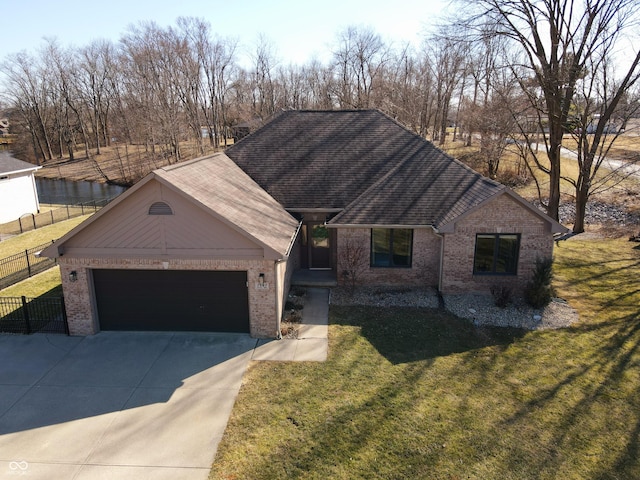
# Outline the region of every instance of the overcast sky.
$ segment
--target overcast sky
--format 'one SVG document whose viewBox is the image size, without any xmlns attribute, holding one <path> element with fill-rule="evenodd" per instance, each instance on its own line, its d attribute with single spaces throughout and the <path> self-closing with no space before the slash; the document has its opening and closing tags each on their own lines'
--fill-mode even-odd
<svg viewBox="0 0 640 480">
<path fill-rule="evenodd" d="M 330 45 L 344 28 L 351 25 L 369 26 L 382 36 L 386 42 L 419 44 L 425 33 L 443 11 L 445 0 L 339 0 L 306 1 L 280 0 L 159 0 L 149 1 L 127 0 L 111 0 L 103 2 L 93 2 L 85 0 L 17 0 L 4 5 L 5 20 L 2 26 L 2 44 L 0 57 L 23 50 L 34 54 L 42 44 L 45 37 L 57 38 L 62 46 L 85 46 L 95 39 L 104 38 L 117 42 L 129 25 L 144 21 L 154 21 L 161 26 L 175 26 L 178 16 L 205 18 L 212 26 L 212 30 L 222 37 L 235 37 L 244 48 L 243 53 L 248 54 L 256 44 L 259 33 L 263 33 L 273 43 L 280 62 L 303 64 L 315 57 L 322 61 L 328 60 Z"/>
</svg>

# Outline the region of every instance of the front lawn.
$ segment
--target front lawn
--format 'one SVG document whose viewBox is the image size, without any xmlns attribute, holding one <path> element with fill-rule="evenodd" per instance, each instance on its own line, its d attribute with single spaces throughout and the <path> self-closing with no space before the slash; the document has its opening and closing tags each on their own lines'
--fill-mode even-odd
<svg viewBox="0 0 640 480">
<path fill-rule="evenodd" d="M 570 240 L 556 248 L 556 281 L 559 293 L 580 311 L 581 322 L 569 329 L 537 332 L 477 327 L 438 310 L 331 307 L 329 360 L 324 363 L 254 362 L 249 368 L 210 474 L 211 479 L 273 479 L 277 478 L 334 479 L 547 479 L 605 479 L 640 478 L 640 284 L 640 249 L 635 244 L 621 240 Z"/>
</svg>

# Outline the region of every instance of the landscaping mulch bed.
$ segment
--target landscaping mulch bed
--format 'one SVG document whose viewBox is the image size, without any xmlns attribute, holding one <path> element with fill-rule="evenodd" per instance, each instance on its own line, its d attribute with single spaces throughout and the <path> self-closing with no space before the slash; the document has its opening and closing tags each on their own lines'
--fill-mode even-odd
<svg viewBox="0 0 640 480">
<path fill-rule="evenodd" d="M 536 330 L 568 327 L 578 320 L 578 312 L 563 300 L 555 298 L 548 306 L 541 309 L 535 309 L 529 306 L 520 299 L 515 299 L 504 308 L 496 307 L 492 295 L 471 294 L 443 296 L 444 308 L 456 316 L 470 320 L 476 326 L 495 326 Z M 330 299 L 331 305 L 350 306 L 400 307 L 436 308 L 440 306 L 437 290 L 430 288 L 366 287 L 349 288 L 337 287 L 332 290 Z"/>
</svg>

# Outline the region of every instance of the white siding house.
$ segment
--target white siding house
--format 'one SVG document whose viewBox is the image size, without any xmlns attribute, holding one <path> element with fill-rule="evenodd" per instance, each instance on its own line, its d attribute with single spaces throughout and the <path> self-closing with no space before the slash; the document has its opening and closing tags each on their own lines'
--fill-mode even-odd
<svg viewBox="0 0 640 480">
<path fill-rule="evenodd" d="M 34 172 L 41 167 L 16 159 L 5 152 L 0 152 L 0 223 L 5 223 L 18 219 L 21 215 L 36 213 L 39 211 L 39 204 L 34 175 Z"/>
</svg>

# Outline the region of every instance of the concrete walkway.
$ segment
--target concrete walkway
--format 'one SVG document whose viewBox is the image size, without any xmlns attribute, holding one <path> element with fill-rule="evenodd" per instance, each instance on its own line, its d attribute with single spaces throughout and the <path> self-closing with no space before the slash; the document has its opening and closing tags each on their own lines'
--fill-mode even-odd
<svg viewBox="0 0 640 480">
<path fill-rule="evenodd" d="M 110 479 L 165 479 L 206 480 L 250 360 L 324 361 L 327 357 L 328 289 L 309 288 L 298 340 L 255 340 L 244 334 L 102 332 L 89 338 L 39 334 L 27 336 L 0 335 L 0 478 L 61 479 L 87 480 Z"/>
<path fill-rule="evenodd" d="M 259 340 L 251 360 L 286 361 L 316 361 L 321 362 L 326 361 L 328 352 L 328 311 L 329 289 L 323 288 L 308 288 L 302 315 L 302 320 L 297 339 L 267 340 Z"/>
</svg>

